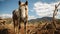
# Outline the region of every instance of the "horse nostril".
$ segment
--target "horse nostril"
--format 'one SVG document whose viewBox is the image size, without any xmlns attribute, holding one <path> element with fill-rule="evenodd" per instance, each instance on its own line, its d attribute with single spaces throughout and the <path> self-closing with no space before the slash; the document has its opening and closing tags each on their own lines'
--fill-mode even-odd
<svg viewBox="0 0 60 34">
<path fill-rule="evenodd" d="M 27 8 L 24 9 L 27 10 Z"/>
</svg>

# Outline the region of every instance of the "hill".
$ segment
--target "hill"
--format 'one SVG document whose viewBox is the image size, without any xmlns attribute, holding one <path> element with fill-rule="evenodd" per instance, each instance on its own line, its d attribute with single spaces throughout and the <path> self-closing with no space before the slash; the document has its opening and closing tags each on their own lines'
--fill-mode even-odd
<svg viewBox="0 0 60 34">
<path fill-rule="evenodd" d="M 29 20 L 29 23 L 34 23 L 39 22 L 37 23 L 42 22 L 47 22 L 45 21 L 50 22 L 51 22 L 53 18 L 51 17 L 44 17 L 40 18 L 34 19 Z M 60 19 L 56 19 L 58 23 L 59 21 L 60 23 Z"/>
</svg>

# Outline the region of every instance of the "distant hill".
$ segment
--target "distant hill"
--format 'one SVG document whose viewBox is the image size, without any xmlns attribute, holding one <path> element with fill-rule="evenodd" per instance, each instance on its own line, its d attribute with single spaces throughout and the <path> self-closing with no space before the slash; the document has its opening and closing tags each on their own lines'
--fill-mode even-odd
<svg viewBox="0 0 60 34">
<path fill-rule="evenodd" d="M 48 21 L 52 21 L 52 17 L 41 17 L 43 18 L 32 19 L 28 21 L 31 22 L 36 22 L 45 21 L 43 22 L 47 21 L 50 22 Z"/>
</svg>

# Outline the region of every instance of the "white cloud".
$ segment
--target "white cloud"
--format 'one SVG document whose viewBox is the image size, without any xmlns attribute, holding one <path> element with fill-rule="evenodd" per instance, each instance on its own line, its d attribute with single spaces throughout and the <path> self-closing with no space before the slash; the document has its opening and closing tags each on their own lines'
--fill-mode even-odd
<svg viewBox="0 0 60 34">
<path fill-rule="evenodd" d="M 30 16 L 29 14 L 28 19 L 28 20 L 35 19 L 37 18 L 34 16 Z"/>
<path fill-rule="evenodd" d="M 5 18 L 12 18 L 12 14 L 0 14 L 0 17 Z"/>
<path fill-rule="evenodd" d="M 56 16 L 57 19 L 60 18 L 60 13 L 59 10 Z"/>
<path fill-rule="evenodd" d="M 0 17 L 5 18 L 12 18 L 12 14 L 0 14 Z M 28 20 L 35 19 L 37 18 L 34 16 L 30 16 L 29 14 L 28 19 Z"/>
<path fill-rule="evenodd" d="M 59 2 L 53 3 L 48 4 L 48 3 L 37 2 L 34 4 L 34 8 L 33 8 L 36 12 L 37 15 L 41 17 L 47 16 L 52 17 L 54 9 L 55 9 L 55 3 L 57 5 L 60 1 Z M 59 8 L 57 9 L 60 9 L 60 5 Z"/>
<path fill-rule="evenodd" d="M 0 17 L 3 18 L 12 18 L 12 14 L 0 14 Z M 28 20 L 35 19 L 37 18 L 34 16 L 30 16 L 29 14 L 28 19 Z"/>
</svg>

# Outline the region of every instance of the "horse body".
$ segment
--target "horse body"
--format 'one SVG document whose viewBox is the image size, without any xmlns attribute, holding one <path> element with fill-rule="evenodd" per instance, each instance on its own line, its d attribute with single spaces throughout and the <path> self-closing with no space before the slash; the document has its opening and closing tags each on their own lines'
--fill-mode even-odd
<svg viewBox="0 0 60 34">
<path fill-rule="evenodd" d="M 18 26 L 18 21 L 19 17 L 18 19 L 19 15 L 19 12 L 16 10 L 14 10 L 13 13 L 13 17 L 14 27 L 17 26 Z"/>
<path fill-rule="evenodd" d="M 19 8 L 13 11 L 13 18 L 14 28 L 16 28 L 17 27 L 20 31 L 21 25 L 20 25 L 22 21 L 24 23 L 24 27 L 25 31 L 26 31 L 26 24 L 28 21 L 28 9 L 27 0 L 26 3 L 21 3 L 19 0 Z M 26 33 L 26 32 L 25 32 L 25 33 Z"/>
</svg>

